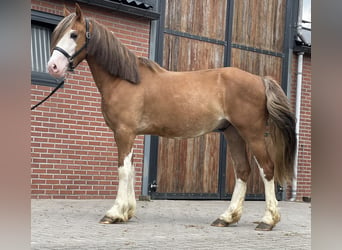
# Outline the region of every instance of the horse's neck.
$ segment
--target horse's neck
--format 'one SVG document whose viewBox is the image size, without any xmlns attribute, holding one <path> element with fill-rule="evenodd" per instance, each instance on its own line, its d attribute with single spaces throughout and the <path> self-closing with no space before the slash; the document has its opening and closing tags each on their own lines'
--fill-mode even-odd
<svg viewBox="0 0 342 250">
<path fill-rule="evenodd" d="M 87 61 L 94 80 L 96 85 L 100 92 L 101 93 L 102 93 L 104 88 L 109 84 L 111 84 L 115 83 L 118 78 L 108 73 L 103 67 L 99 65 L 93 57 L 89 56 L 88 55 Z"/>
</svg>

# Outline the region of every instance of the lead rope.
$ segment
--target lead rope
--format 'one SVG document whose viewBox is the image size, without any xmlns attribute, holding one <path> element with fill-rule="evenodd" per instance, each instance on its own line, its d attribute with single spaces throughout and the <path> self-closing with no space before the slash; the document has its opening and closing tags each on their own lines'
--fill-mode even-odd
<svg viewBox="0 0 342 250">
<path fill-rule="evenodd" d="M 33 110 L 43 103 L 55 93 L 59 88 L 63 86 L 64 82 L 64 78 L 55 88 L 50 94 L 38 103 L 32 107 L 31 106 L 31 110 Z"/>
</svg>

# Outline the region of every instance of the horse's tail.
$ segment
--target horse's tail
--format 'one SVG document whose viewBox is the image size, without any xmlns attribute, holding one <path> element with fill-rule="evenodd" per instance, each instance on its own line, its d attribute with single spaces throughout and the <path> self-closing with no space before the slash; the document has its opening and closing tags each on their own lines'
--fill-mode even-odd
<svg viewBox="0 0 342 250">
<path fill-rule="evenodd" d="M 268 144 L 268 151 L 274 163 L 274 170 L 275 168 L 274 176 L 276 181 L 281 184 L 292 180 L 294 173 L 294 164 L 296 147 L 297 145 L 296 140 L 296 134 L 295 130 L 296 122 L 295 116 L 291 110 L 289 102 L 285 94 L 278 83 L 271 78 L 265 77 L 263 80 L 265 87 L 266 98 L 267 100 L 266 104 L 268 112 L 268 119 L 271 138 L 271 144 Z"/>
</svg>

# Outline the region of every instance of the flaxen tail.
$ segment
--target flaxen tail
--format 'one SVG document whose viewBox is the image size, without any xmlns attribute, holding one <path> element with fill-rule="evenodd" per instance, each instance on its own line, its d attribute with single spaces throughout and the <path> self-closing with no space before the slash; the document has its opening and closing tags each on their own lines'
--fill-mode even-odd
<svg viewBox="0 0 342 250">
<path fill-rule="evenodd" d="M 275 171 L 274 175 L 276 180 L 281 184 L 292 180 L 294 173 L 294 163 L 296 147 L 296 134 L 295 130 L 296 122 L 295 116 L 291 110 L 289 102 L 285 94 L 278 83 L 271 78 L 267 77 L 263 78 L 266 92 L 268 116 L 271 136 L 272 140 L 272 148 L 268 148 L 269 153 L 274 155 L 271 156 L 274 162 Z"/>
</svg>

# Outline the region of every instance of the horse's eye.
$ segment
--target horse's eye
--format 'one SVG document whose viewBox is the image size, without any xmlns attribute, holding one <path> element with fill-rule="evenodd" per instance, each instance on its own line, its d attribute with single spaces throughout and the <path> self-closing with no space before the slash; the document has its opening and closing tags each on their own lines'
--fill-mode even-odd
<svg viewBox="0 0 342 250">
<path fill-rule="evenodd" d="M 70 34 L 70 38 L 75 39 L 77 38 L 77 33 L 74 32 Z"/>
</svg>

